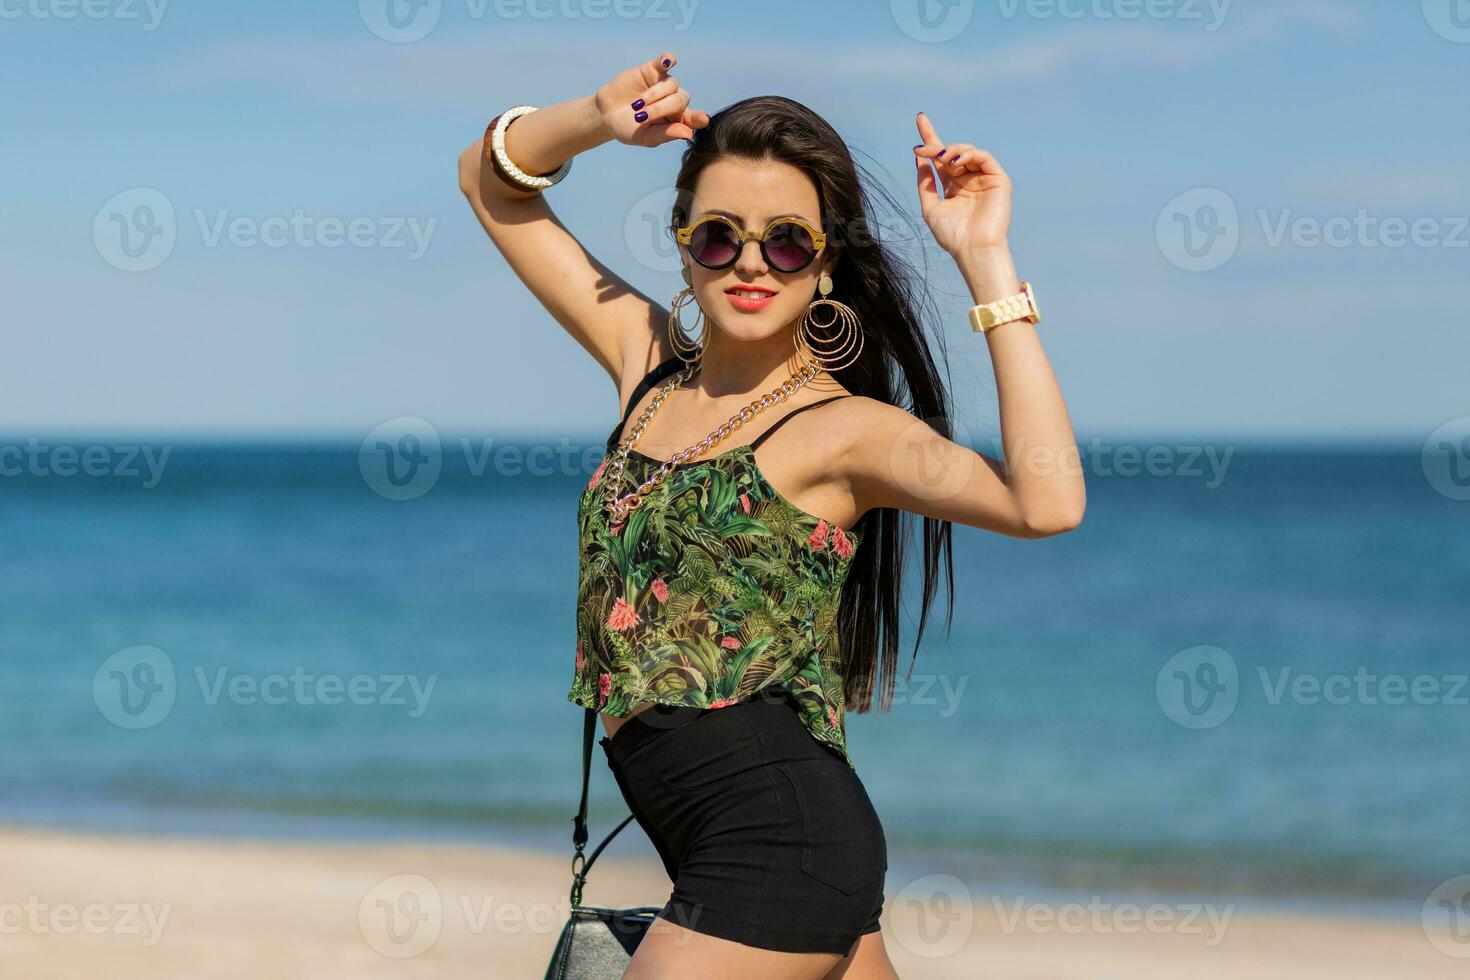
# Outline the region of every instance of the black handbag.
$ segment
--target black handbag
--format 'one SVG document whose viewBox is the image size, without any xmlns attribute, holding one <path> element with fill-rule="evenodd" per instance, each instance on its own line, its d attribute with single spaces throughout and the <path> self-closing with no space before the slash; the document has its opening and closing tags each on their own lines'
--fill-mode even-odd
<svg viewBox="0 0 1470 980">
<path fill-rule="evenodd" d="M 604 848 L 634 818 L 631 813 L 617 825 L 588 856 L 583 853 L 589 836 L 586 822 L 591 758 L 598 712 L 589 708 L 585 714 L 582 760 L 582 784 L 579 810 L 574 820 L 571 900 L 571 912 L 556 945 L 544 980 L 616 980 L 621 977 L 648 928 L 663 907 L 641 907 L 625 909 L 609 909 L 581 905 L 582 891 L 590 868 Z"/>
</svg>

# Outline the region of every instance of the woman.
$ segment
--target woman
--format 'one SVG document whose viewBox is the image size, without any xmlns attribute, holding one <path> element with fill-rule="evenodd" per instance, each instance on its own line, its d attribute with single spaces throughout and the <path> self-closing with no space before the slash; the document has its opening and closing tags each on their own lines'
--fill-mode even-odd
<svg viewBox="0 0 1470 980">
<path fill-rule="evenodd" d="M 946 398 L 915 307 L 919 285 L 871 232 L 867 199 L 848 149 L 828 124 L 798 103 L 774 96 L 744 100 L 712 116 L 692 108 L 669 51 L 614 78 L 593 96 L 501 115 L 460 157 L 460 184 L 489 237 L 530 290 L 615 382 L 623 417 L 581 499 L 577 655 L 569 700 L 601 711 L 608 766 L 675 883 L 668 903 L 637 949 L 626 977 L 894 978 L 878 927 L 887 857 L 882 829 L 846 751 L 842 713 L 891 703 L 897 656 L 902 511 L 924 517 L 923 629 L 953 521 L 1027 539 L 1077 527 L 1086 497 L 1065 406 L 1035 330 L 1034 302 L 1016 277 L 1007 246 L 1011 184 L 995 158 L 967 143 L 943 143 L 926 115 L 918 114 L 917 185 L 923 219 L 970 287 L 997 379 L 1006 465 L 952 441 Z M 541 194 L 573 156 L 609 140 L 649 147 L 686 139 L 671 222 L 687 286 L 665 310 L 591 257 L 557 220 Z"/>
</svg>

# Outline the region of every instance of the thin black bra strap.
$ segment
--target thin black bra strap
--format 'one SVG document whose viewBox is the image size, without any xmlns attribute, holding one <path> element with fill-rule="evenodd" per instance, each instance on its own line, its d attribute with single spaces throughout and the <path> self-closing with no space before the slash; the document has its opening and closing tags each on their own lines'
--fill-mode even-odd
<svg viewBox="0 0 1470 980">
<path fill-rule="evenodd" d="M 620 421 L 609 437 L 606 448 L 610 452 L 619 440 L 633 410 L 646 393 L 655 385 L 685 366 L 682 359 L 674 355 L 654 367 L 642 378 L 631 394 Z"/>
<path fill-rule="evenodd" d="M 804 411 L 838 399 L 852 396 L 846 395 L 835 395 L 794 409 L 783 416 L 759 435 L 750 444 L 751 451 L 755 449 L 779 427 L 792 417 Z"/>
</svg>

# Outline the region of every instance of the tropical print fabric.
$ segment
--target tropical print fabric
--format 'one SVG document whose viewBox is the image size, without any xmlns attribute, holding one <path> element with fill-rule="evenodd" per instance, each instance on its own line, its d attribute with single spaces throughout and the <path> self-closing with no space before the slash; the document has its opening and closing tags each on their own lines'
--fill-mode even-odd
<svg viewBox="0 0 1470 980">
<path fill-rule="evenodd" d="M 845 743 L 843 691 L 835 626 L 843 583 L 861 536 L 804 512 L 781 496 L 763 477 L 748 445 L 676 467 L 622 523 L 610 526 L 601 481 L 608 465 L 605 458 L 582 493 L 578 511 L 580 572 L 576 617 L 577 647 L 570 701 L 620 717 L 644 702 L 715 709 L 783 688 L 793 694 L 805 726 L 852 766 Z M 635 453 L 629 456 L 620 493 L 628 493 L 657 469 L 654 461 Z"/>
</svg>

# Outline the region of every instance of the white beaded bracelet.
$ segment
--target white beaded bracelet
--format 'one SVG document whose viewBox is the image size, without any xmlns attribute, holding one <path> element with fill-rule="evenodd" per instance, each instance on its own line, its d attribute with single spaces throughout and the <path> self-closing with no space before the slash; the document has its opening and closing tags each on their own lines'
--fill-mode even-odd
<svg viewBox="0 0 1470 980">
<path fill-rule="evenodd" d="M 490 142 L 492 151 L 504 174 L 514 183 L 529 191 L 538 191 L 554 185 L 564 179 L 571 169 L 572 160 L 568 159 L 555 171 L 545 176 L 528 174 L 515 165 L 507 155 L 504 143 L 504 134 L 509 123 L 514 119 L 536 110 L 537 106 L 522 104 L 505 110 L 498 118 L 492 132 Z"/>
</svg>

